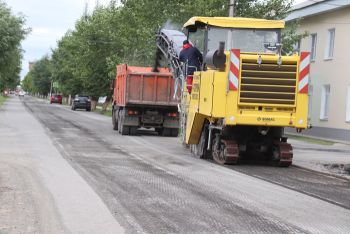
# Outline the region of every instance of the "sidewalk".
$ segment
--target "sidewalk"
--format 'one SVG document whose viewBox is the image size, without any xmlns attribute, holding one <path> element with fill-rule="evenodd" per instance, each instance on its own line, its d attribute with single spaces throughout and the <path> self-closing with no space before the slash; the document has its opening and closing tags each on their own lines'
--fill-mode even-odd
<svg viewBox="0 0 350 234">
<path fill-rule="evenodd" d="M 330 142 L 343 144 L 348 145 L 350 145 L 350 141 L 335 139 L 331 138 L 327 138 L 315 136 L 302 133 L 292 132 L 288 132 L 290 131 L 284 133 L 287 135 L 299 137 L 303 137 L 307 138 L 320 140 L 322 141 L 326 141 Z"/>
<path fill-rule="evenodd" d="M 24 107 L 18 97 L 11 97 L 1 109 L 0 118 L 0 205 L 0 233 L 123 233 L 124 229 L 120 226 L 101 199 L 89 185 L 70 165 L 61 155 L 43 127 Z"/>
<path fill-rule="evenodd" d="M 327 139 L 327 142 L 323 143 L 311 143 L 301 139 L 295 138 L 297 139 L 292 139 L 287 140 L 292 144 L 293 148 L 294 157 L 293 161 L 293 165 L 325 173 L 328 173 L 337 176 L 339 176 L 350 179 L 350 144 L 345 144 L 337 142 L 332 143 L 331 140 Z"/>
</svg>

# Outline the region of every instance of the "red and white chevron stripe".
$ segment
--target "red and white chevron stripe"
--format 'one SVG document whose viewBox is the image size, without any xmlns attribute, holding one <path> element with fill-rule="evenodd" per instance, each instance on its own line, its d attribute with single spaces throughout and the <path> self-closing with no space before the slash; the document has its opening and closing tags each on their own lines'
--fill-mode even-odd
<svg viewBox="0 0 350 234">
<path fill-rule="evenodd" d="M 238 90 L 238 86 L 240 65 L 240 50 L 238 49 L 231 49 L 230 54 L 230 63 L 229 82 L 229 90 L 234 90 L 234 91 Z"/>
<path fill-rule="evenodd" d="M 299 73 L 298 92 L 301 93 L 308 93 L 309 74 L 310 70 L 310 52 L 301 52 L 300 59 L 300 65 L 299 69 L 300 73 Z"/>
</svg>

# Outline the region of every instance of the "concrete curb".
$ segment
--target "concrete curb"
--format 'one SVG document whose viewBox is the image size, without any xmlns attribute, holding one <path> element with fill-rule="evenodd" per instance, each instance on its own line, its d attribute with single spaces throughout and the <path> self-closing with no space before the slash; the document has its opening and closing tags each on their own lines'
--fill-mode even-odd
<svg viewBox="0 0 350 234">
<path fill-rule="evenodd" d="M 297 165 L 293 163 L 294 164 L 290 165 L 304 170 L 315 172 L 323 175 L 334 177 L 336 178 L 345 180 L 350 182 L 350 178 L 349 178 L 345 176 L 341 176 L 343 175 L 329 173 L 317 170 L 311 169 L 307 167 L 299 165 Z"/>
<path fill-rule="evenodd" d="M 343 141 L 335 139 L 325 138 L 321 137 L 317 137 L 313 136 L 300 133 L 297 133 L 285 132 L 285 135 L 287 135 L 299 137 L 304 137 L 312 139 L 322 140 L 331 142 L 335 143 L 339 143 L 347 145 L 350 145 L 350 142 L 346 141 Z"/>
</svg>

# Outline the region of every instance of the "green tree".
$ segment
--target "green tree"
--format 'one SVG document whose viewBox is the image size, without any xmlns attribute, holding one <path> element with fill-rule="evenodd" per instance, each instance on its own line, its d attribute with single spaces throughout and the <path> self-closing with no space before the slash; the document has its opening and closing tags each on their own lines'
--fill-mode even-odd
<svg viewBox="0 0 350 234">
<path fill-rule="evenodd" d="M 80 43 L 76 40 L 77 38 L 73 36 L 71 32 L 67 32 L 65 36 L 58 42 L 58 47 L 54 50 L 53 50 L 51 62 L 52 72 L 52 77 L 54 81 L 59 83 L 59 91 L 64 95 L 73 95 L 82 92 L 83 88 L 82 80 L 77 74 L 77 61 L 80 55 L 79 45 Z"/>
<path fill-rule="evenodd" d="M 285 18 L 288 14 L 295 0 L 267 0 L 263 1 L 257 0 L 238 0 L 236 6 L 236 16 L 245 17 L 255 18 L 259 18 L 275 20 L 281 20 Z"/>
<path fill-rule="evenodd" d="M 50 91 L 51 81 L 52 77 L 51 64 L 50 60 L 48 56 L 45 56 L 35 63 L 32 69 L 28 74 L 31 78 L 33 82 L 33 87 L 38 93 L 42 95 L 47 96 Z"/>
<path fill-rule="evenodd" d="M 53 51 L 51 64 L 53 80 L 59 82 L 60 91 L 66 95 L 70 94 L 83 93 L 90 95 L 95 100 L 100 96 L 111 95 L 109 88 L 111 80 L 115 77 L 115 65 L 124 62 L 131 65 L 146 66 L 153 65 L 156 46 L 154 40 L 156 30 L 169 22 L 180 30 L 184 22 L 193 16 L 228 16 L 228 0 L 194 0 L 190 1 L 176 0 L 171 1 L 165 0 L 122 0 L 121 5 L 117 5 L 115 1 L 111 1 L 108 6 L 99 6 L 91 13 L 86 12 L 77 22 L 74 29 L 68 32 L 58 43 L 58 47 Z M 288 13 L 292 4 L 293 0 L 239 0 L 236 9 L 237 16 L 271 19 L 283 19 Z M 285 53 L 291 50 L 291 46 L 300 36 L 295 33 L 297 27 L 288 27 L 283 33 L 283 43 L 289 45 L 285 47 Z"/>
<path fill-rule="evenodd" d="M 25 35 L 30 31 L 24 28 L 25 21 L 24 16 L 20 15 L 17 16 L 12 13 L 10 8 L 1 0 L 0 1 L 0 65 L 0 91 L 1 91 L 7 88 L 15 88 L 18 83 L 19 85 L 19 77 L 21 62 L 22 55 L 22 51 L 20 45 L 21 41 L 25 38 Z"/>
<path fill-rule="evenodd" d="M 33 80 L 30 73 L 28 73 L 21 82 L 21 87 L 22 87 L 24 91 L 31 93 L 36 93 L 36 91 L 34 87 Z"/>
<path fill-rule="evenodd" d="M 118 20 L 114 20 L 118 17 L 119 12 L 117 8 L 106 7 L 99 7 L 90 15 L 86 15 L 76 23 L 76 30 L 73 35 L 80 43 L 78 48 L 80 56 L 76 58 L 77 65 L 76 77 L 82 80 L 83 90 L 91 96 L 94 101 L 100 96 L 105 96 L 109 94 L 109 87 L 110 83 L 113 78 L 110 73 L 111 70 L 115 71 L 115 66 L 112 67 L 109 62 L 111 57 L 118 52 L 119 43 L 118 30 Z M 114 57 L 117 61 L 113 61 L 118 63 L 118 58 Z"/>
<path fill-rule="evenodd" d="M 120 55 L 123 48 L 121 41 L 120 30 L 118 26 L 120 24 L 119 13 L 119 8 L 112 2 L 110 6 L 104 7 L 99 7 L 94 10 L 92 14 L 85 14 L 76 24 L 75 30 L 69 32 L 59 41 L 58 46 L 53 52 L 52 59 L 52 68 L 54 80 L 59 82 L 61 90 L 65 95 L 70 94 L 84 93 L 90 95 L 95 102 L 99 96 L 112 96 L 109 88 L 111 80 L 115 78 L 115 68 L 116 64 L 122 62 Z"/>
</svg>

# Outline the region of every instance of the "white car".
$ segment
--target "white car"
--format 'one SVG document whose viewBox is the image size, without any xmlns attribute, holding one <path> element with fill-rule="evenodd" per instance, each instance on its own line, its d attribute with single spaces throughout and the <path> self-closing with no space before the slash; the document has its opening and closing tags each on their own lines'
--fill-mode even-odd
<svg viewBox="0 0 350 234">
<path fill-rule="evenodd" d="M 19 97 L 24 97 L 25 96 L 25 92 L 21 91 L 19 93 Z"/>
</svg>

